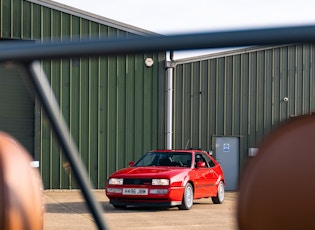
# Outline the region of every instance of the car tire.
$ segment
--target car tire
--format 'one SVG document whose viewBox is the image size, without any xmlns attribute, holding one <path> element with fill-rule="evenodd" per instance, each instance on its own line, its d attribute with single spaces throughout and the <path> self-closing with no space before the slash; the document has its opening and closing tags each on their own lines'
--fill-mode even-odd
<svg viewBox="0 0 315 230">
<path fill-rule="evenodd" d="M 214 197 L 212 197 L 212 200 L 214 204 L 222 204 L 224 200 L 225 192 L 225 187 L 223 181 L 220 181 L 219 186 L 218 184 L 218 188 L 217 195 Z"/>
<path fill-rule="evenodd" d="M 181 210 L 187 210 L 191 209 L 192 205 L 193 205 L 194 191 L 192 186 L 189 182 L 185 187 L 184 193 L 183 196 L 182 203 L 178 208 Z"/>
</svg>

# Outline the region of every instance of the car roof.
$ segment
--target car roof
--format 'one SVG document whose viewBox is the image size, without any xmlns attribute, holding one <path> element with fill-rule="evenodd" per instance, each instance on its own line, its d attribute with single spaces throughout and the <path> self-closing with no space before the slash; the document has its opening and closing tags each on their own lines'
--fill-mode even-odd
<svg viewBox="0 0 315 230">
<path fill-rule="evenodd" d="M 159 149 L 157 150 L 153 150 L 150 152 L 170 152 L 168 153 L 177 152 L 185 152 L 189 153 L 194 152 L 206 152 L 206 151 L 199 149 L 170 149 L 172 150 L 168 149 Z"/>
</svg>

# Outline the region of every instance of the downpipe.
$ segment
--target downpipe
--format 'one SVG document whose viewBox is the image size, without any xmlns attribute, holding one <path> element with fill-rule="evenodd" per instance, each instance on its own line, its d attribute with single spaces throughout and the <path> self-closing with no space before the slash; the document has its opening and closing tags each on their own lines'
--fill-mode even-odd
<svg viewBox="0 0 315 230">
<path fill-rule="evenodd" d="M 172 139 L 173 137 L 173 90 L 174 92 L 173 85 L 173 71 L 175 66 L 175 62 L 173 60 L 173 51 L 170 51 L 170 56 L 169 60 L 166 60 L 167 80 L 166 92 L 167 96 L 166 107 L 166 149 L 172 149 L 173 147 Z"/>
</svg>

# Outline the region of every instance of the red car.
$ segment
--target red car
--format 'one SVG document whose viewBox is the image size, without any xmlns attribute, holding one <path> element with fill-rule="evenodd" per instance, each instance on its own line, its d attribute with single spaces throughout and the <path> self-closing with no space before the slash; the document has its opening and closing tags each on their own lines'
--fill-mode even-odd
<svg viewBox="0 0 315 230">
<path fill-rule="evenodd" d="M 108 179 L 105 190 L 106 194 L 109 199 L 111 204 L 116 208 L 124 208 L 127 206 L 153 206 L 170 207 L 177 206 L 179 209 L 188 210 L 192 207 L 194 199 L 206 198 L 211 197 L 214 204 L 220 204 L 224 201 L 225 185 L 224 174 L 222 168 L 208 152 L 200 150 L 155 150 L 147 153 L 139 159 L 136 163 L 132 162 L 129 163 L 129 168 L 122 169 L 112 174 Z"/>
</svg>

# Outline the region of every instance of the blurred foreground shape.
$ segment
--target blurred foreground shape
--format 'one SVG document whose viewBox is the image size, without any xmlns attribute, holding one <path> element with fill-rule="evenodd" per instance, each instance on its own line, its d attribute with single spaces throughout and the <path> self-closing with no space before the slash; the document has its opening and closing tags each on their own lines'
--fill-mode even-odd
<svg viewBox="0 0 315 230">
<path fill-rule="evenodd" d="M 314 213 L 315 201 L 315 184 L 314 180 L 315 170 L 315 115 L 307 115 L 291 119 L 285 123 L 268 135 L 259 147 L 258 155 L 250 160 L 244 170 L 240 184 L 238 210 L 238 223 L 241 230 L 255 229 L 256 230 L 265 229 L 271 230 L 288 229 L 315 229 Z"/>
<path fill-rule="evenodd" d="M 38 230 L 43 228 L 43 213 L 44 209 L 43 198 L 43 189 L 41 179 L 38 170 L 31 167 L 30 163 L 32 160 L 28 153 L 18 142 L 18 141 L 6 133 L 0 132 L 0 229 L 9 230 L 18 230 L 25 229 Z"/>
</svg>

